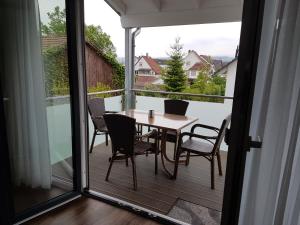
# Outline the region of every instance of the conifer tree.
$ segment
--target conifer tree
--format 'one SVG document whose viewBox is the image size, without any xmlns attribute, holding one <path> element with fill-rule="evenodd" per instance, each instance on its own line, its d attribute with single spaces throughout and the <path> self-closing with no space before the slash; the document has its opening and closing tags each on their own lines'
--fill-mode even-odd
<svg viewBox="0 0 300 225">
<path fill-rule="evenodd" d="M 167 64 L 167 68 L 165 70 L 162 74 L 162 79 L 163 79 L 166 91 L 176 92 L 180 92 L 184 90 L 186 88 L 187 82 L 187 77 L 183 68 L 183 59 L 184 55 L 182 52 L 183 46 L 180 42 L 180 38 L 176 38 L 174 43 L 171 47 L 171 52 L 169 53 L 170 59 Z"/>
</svg>

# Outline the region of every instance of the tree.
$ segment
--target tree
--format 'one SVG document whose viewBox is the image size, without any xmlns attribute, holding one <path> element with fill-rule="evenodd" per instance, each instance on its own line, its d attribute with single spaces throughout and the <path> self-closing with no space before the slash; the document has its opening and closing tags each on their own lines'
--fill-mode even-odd
<svg viewBox="0 0 300 225">
<path fill-rule="evenodd" d="M 49 12 L 47 13 L 49 20 L 49 21 L 48 25 L 44 24 L 41 25 L 42 35 L 46 36 L 49 35 L 56 35 L 61 36 L 66 35 L 66 12 L 64 8 L 61 12 L 59 6 L 56 6 L 53 12 Z"/>
<path fill-rule="evenodd" d="M 171 47 L 171 52 L 169 53 L 170 59 L 167 63 L 167 67 L 165 71 L 163 71 L 162 76 L 163 82 L 164 80 L 165 89 L 168 91 L 175 92 L 179 92 L 183 91 L 186 87 L 187 82 L 187 78 L 185 72 L 183 68 L 183 58 L 184 54 L 182 53 L 183 45 L 180 44 L 180 38 L 176 38 L 174 43 Z"/>
<path fill-rule="evenodd" d="M 109 35 L 104 32 L 100 26 L 88 25 L 89 26 L 85 26 L 85 32 L 86 40 L 92 44 L 95 47 L 100 50 L 101 50 L 102 54 L 106 55 L 106 56 L 115 58 L 117 57 L 116 52 L 116 50 L 111 40 Z"/>
</svg>

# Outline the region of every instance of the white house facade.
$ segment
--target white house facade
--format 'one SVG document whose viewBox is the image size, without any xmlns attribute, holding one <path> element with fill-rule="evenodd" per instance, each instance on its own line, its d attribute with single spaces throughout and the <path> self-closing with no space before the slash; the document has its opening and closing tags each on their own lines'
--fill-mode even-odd
<svg viewBox="0 0 300 225">
<path fill-rule="evenodd" d="M 213 74 L 214 69 L 212 64 L 202 56 L 197 53 L 197 52 L 193 50 L 189 50 L 187 55 L 183 60 L 184 64 L 183 67 L 189 79 L 196 79 L 198 74 L 199 68 L 203 68 L 203 66 L 208 67 L 212 74 Z"/>
<path fill-rule="evenodd" d="M 161 73 L 161 68 L 157 62 L 155 60 L 148 56 L 148 54 L 145 56 L 143 56 L 139 57 L 135 64 L 135 74 L 138 75 L 153 76 L 160 75 Z"/>
<path fill-rule="evenodd" d="M 237 63 L 237 58 L 234 58 L 233 60 L 228 63 L 219 70 L 215 72 L 215 75 L 218 75 L 226 77 L 226 81 L 225 96 L 233 97 L 234 92 L 236 75 Z M 225 100 L 225 102 L 230 101 L 228 102 L 233 102 L 230 100 Z"/>
</svg>

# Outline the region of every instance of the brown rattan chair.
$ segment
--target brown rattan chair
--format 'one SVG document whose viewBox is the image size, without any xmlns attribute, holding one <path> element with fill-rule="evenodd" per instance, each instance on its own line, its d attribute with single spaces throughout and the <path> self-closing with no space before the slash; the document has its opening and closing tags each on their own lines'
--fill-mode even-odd
<svg viewBox="0 0 300 225">
<path fill-rule="evenodd" d="M 189 163 L 189 158 L 195 156 L 202 156 L 206 158 L 210 162 L 211 168 L 211 189 L 214 189 L 215 185 L 214 184 L 214 170 L 215 156 L 216 156 L 218 164 L 219 175 L 222 176 L 222 172 L 220 150 L 220 146 L 224 138 L 226 128 L 228 128 L 231 118 L 231 114 L 223 120 L 223 121 L 220 129 L 215 127 L 210 126 L 201 124 L 196 124 L 191 128 L 191 132 L 185 132 L 180 135 L 180 139 L 176 157 L 174 173 L 174 179 L 176 179 L 177 175 L 179 160 L 181 154 L 186 152 L 187 156 L 186 165 L 190 164 Z M 195 131 L 196 128 L 202 128 L 211 130 L 216 132 L 217 136 L 208 136 L 196 134 Z M 187 136 L 190 137 L 185 141 L 183 141 L 183 137 Z"/>
<path fill-rule="evenodd" d="M 106 111 L 105 108 L 105 103 L 103 98 L 93 98 L 88 101 L 88 110 L 92 120 L 94 127 L 93 137 L 92 140 L 89 152 L 92 153 L 92 152 L 94 145 L 96 135 L 105 135 L 105 137 L 106 147 L 108 144 L 108 132 L 104 121 L 103 116 L 105 113 L 116 113 L 112 111 Z"/>
<path fill-rule="evenodd" d="M 181 100 L 176 100 L 168 99 L 164 101 L 164 103 L 165 113 L 168 114 L 183 115 L 183 117 L 186 113 L 189 103 L 189 102 Z M 179 134 L 176 133 L 176 131 L 170 131 L 167 131 L 166 141 L 169 142 L 174 143 L 174 154 L 173 158 L 175 159 L 176 152 L 177 148 Z"/>
<path fill-rule="evenodd" d="M 110 159 L 110 164 L 107 173 L 106 177 L 106 181 L 108 181 L 112 165 L 115 160 L 126 160 L 126 166 L 127 164 L 127 160 L 130 158 L 132 164 L 133 174 L 133 178 L 134 190 L 137 190 L 137 180 L 136 171 L 135 156 L 142 155 L 147 153 L 151 153 L 155 154 L 155 174 L 157 174 L 157 157 L 159 153 L 157 143 L 157 138 L 155 138 L 155 143 L 150 143 L 142 140 L 143 138 L 147 138 L 150 134 L 153 138 L 153 136 L 157 136 L 157 132 L 158 131 L 154 130 L 149 133 L 142 135 L 137 135 L 136 126 L 136 120 L 127 116 L 118 114 L 104 114 L 103 116 L 111 139 L 112 147 L 112 156 Z"/>
</svg>

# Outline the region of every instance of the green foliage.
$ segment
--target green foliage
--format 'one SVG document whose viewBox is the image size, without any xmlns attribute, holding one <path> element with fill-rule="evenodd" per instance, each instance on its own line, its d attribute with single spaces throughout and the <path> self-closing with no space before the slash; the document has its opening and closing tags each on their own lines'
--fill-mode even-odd
<svg viewBox="0 0 300 225">
<path fill-rule="evenodd" d="M 198 76 L 194 83 L 189 87 L 184 90 L 185 93 L 201 94 L 210 95 L 216 95 L 223 96 L 225 95 L 226 79 L 226 78 L 219 75 L 211 76 L 210 77 L 208 68 L 205 68 L 200 71 L 199 72 Z M 223 100 L 221 99 L 205 97 L 190 97 L 191 100 L 197 100 L 215 102 L 223 102 Z"/>
<path fill-rule="evenodd" d="M 167 67 L 162 73 L 162 79 L 163 79 L 166 91 L 176 92 L 180 92 L 184 90 L 186 88 L 187 82 L 187 78 L 185 72 L 183 68 L 183 56 L 184 56 L 182 52 L 183 47 L 180 43 L 180 38 L 176 38 L 175 40 L 175 44 L 171 45 L 170 59 L 167 63 Z"/>
<path fill-rule="evenodd" d="M 58 35 L 62 36 L 66 35 L 66 13 L 65 9 L 61 10 L 60 10 L 59 6 L 56 6 L 53 12 L 49 12 L 47 13 L 49 20 L 49 21 L 48 25 L 44 24 L 41 25 L 42 34 L 46 36 L 49 35 Z"/>
<path fill-rule="evenodd" d="M 120 64 L 117 59 L 116 50 L 111 40 L 109 35 L 102 31 L 100 26 L 89 25 L 85 27 L 85 31 L 86 39 L 89 43 L 93 45 L 106 60 L 106 61 L 112 65 L 113 71 L 112 84 L 113 88 L 123 88 L 125 81 L 125 69 L 124 65 Z M 50 50 L 46 49 L 44 54 L 46 55 L 45 63 L 52 65 L 50 66 L 46 66 L 47 81 L 49 84 L 46 89 L 48 94 L 52 96 L 58 93 L 64 93 L 63 90 L 68 94 L 67 86 L 69 86 L 65 83 L 60 84 L 61 80 L 66 80 L 68 76 L 67 57 L 66 59 L 67 54 L 66 51 L 63 59 L 61 54 L 60 57 L 61 61 L 57 60 L 55 62 L 55 58 L 57 54 L 56 50 L 51 48 Z M 65 9 L 61 10 L 57 5 L 52 12 L 48 12 L 49 22 L 48 24 L 42 24 L 42 34 L 46 36 L 48 35 L 61 36 L 66 36 L 66 14 Z M 49 67 L 51 71 L 47 71 Z M 58 66 L 53 64 L 58 63 Z M 47 62 L 49 57 L 50 61 Z M 63 49 L 66 49 L 65 45 Z M 53 80 L 57 78 L 57 81 Z M 53 75 L 51 74 L 53 71 Z"/>
<path fill-rule="evenodd" d="M 70 94 L 69 93 L 69 84 L 68 67 L 68 63 L 66 46 L 56 46 L 58 47 L 53 47 L 43 50 L 43 57 L 45 70 L 45 74 L 46 80 L 45 79 L 46 87 L 46 92 L 47 96 L 64 95 Z"/>
<path fill-rule="evenodd" d="M 145 90 L 158 91 L 162 91 L 164 90 L 162 86 L 161 85 L 151 84 L 146 84 L 144 87 Z M 142 93 L 137 93 L 137 95 L 145 96 L 158 97 L 162 97 L 160 93 L 154 93 L 144 92 L 140 92 Z"/>
<path fill-rule="evenodd" d="M 111 90 L 110 86 L 104 84 L 99 82 L 96 86 L 88 87 L 88 93 L 92 93 L 99 92 L 107 91 Z M 113 95 L 111 94 L 96 94 L 98 95 L 93 95 L 93 97 L 99 97 L 103 98 L 110 97 Z"/>
<path fill-rule="evenodd" d="M 111 40 L 109 35 L 104 32 L 100 26 L 88 25 L 89 26 L 85 26 L 85 34 L 86 40 L 96 48 L 102 51 L 101 52 L 101 53 L 108 57 L 115 58 L 117 57 L 116 52 L 116 50 Z"/>
</svg>

